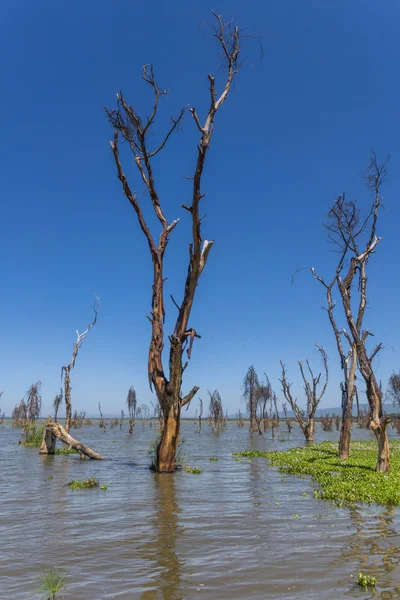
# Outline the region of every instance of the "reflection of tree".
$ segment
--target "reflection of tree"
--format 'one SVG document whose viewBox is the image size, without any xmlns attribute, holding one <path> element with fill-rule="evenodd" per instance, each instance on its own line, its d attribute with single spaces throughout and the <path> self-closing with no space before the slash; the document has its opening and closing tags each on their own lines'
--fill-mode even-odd
<svg viewBox="0 0 400 600">
<path fill-rule="evenodd" d="M 377 580 L 383 595 L 372 596 L 388 599 L 400 598 L 400 585 L 393 585 L 398 580 L 394 577 L 388 577 L 400 564 L 400 548 L 398 544 L 399 533 L 397 532 L 393 522 L 393 518 L 396 509 L 388 508 L 382 512 L 375 513 L 376 509 L 350 510 L 350 516 L 357 533 L 352 534 L 349 539 L 348 544 L 343 553 L 346 562 L 351 561 L 357 561 L 358 565 L 357 570 L 373 575 Z M 372 511 L 376 514 L 371 515 Z M 387 585 L 388 589 L 384 589 Z"/>
<path fill-rule="evenodd" d="M 156 535 L 146 544 L 145 553 L 154 565 L 154 572 L 159 574 L 157 580 L 157 590 L 148 590 L 141 595 L 141 600 L 183 600 L 183 595 L 181 587 L 181 573 L 183 562 L 177 555 L 177 541 L 183 530 L 178 521 L 181 510 L 176 500 L 175 476 L 167 474 L 155 474 L 154 479 L 154 504 L 155 510 L 152 524 Z"/>
</svg>

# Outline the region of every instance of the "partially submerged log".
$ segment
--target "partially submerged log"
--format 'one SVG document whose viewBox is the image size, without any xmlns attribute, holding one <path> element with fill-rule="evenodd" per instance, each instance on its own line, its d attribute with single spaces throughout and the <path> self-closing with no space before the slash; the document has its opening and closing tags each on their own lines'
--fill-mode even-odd
<svg viewBox="0 0 400 600">
<path fill-rule="evenodd" d="M 51 421 L 48 421 L 45 428 L 42 443 L 40 449 L 40 454 L 54 454 L 55 452 L 56 439 L 59 439 L 69 447 L 75 449 L 79 452 L 81 459 L 85 459 L 86 456 L 92 459 L 103 460 L 105 458 L 81 442 L 74 439 L 59 423 L 55 423 Z"/>
</svg>

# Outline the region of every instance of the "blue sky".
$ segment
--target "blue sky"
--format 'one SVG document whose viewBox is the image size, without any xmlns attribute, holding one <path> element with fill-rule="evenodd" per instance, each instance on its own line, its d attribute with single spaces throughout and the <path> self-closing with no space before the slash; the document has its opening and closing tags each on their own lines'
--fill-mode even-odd
<svg viewBox="0 0 400 600">
<path fill-rule="evenodd" d="M 142 64 L 154 63 L 160 85 L 171 90 L 154 129 L 154 140 L 164 130 L 170 116 L 186 104 L 195 105 L 201 115 L 208 104 L 207 73 L 216 74 L 218 90 L 223 75 L 209 30 L 200 27 L 213 9 L 263 38 L 265 58 L 260 62 L 255 48 L 249 48 L 249 64 L 239 73 L 228 101 L 218 115 L 205 175 L 204 237 L 216 240 L 200 284 L 190 324 L 203 336 L 195 343 L 192 361 L 185 374 L 184 391 L 196 383 L 201 389 L 197 397 L 207 398 L 207 389 L 218 388 L 230 413 L 240 408 L 241 382 L 249 364 L 269 374 L 273 386 L 279 391 L 279 359 L 284 360 L 301 398 L 296 360 L 308 357 L 315 361 L 314 340 L 328 348 L 332 379 L 322 406 L 338 406 L 340 373 L 332 333 L 323 310 L 323 290 L 304 272 L 291 286 L 291 275 L 297 267 L 314 266 L 323 274 L 330 274 L 334 260 L 320 225 L 334 198 L 341 192 L 369 201 L 358 174 L 367 165 L 371 147 L 381 157 L 391 153 L 391 175 L 385 189 L 385 208 L 378 228 L 383 241 L 370 263 L 370 300 L 365 323 L 386 346 L 376 363 L 378 377 L 386 381 L 392 370 L 400 368 L 399 293 L 398 277 L 400 205 L 398 201 L 400 148 L 399 3 L 394 0 L 321 0 L 164 2 L 138 3 L 131 0 L 12 1 L 3 6 L 0 41 L 3 66 L 2 88 L 1 201 L 0 389 L 5 391 L 0 405 L 8 413 L 35 379 L 43 380 L 43 411 L 46 415 L 60 384 L 60 366 L 69 362 L 76 329 L 84 330 L 92 317 L 89 308 L 93 291 L 101 297 L 99 320 L 82 347 L 72 377 L 74 408 L 94 413 L 100 400 L 105 414 L 122 410 L 130 383 L 135 385 L 140 403 L 154 401 L 147 384 L 147 356 L 150 328 L 147 318 L 151 295 L 151 264 L 147 246 L 117 180 L 109 144 L 112 134 L 101 105 L 113 106 L 118 89 L 146 116 L 151 98 L 141 80 Z M 193 171 L 198 133 L 187 114 L 182 132 L 175 136 L 155 166 L 160 195 L 169 219 L 181 219 L 171 238 L 166 263 L 167 332 L 171 330 L 176 308 L 168 300 L 170 292 L 179 302 L 186 272 L 189 217 L 179 206 L 190 199 L 190 183 L 182 177 Z M 148 204 L 137 174 L 124 161 L 132 185 Z"/>
</svg>

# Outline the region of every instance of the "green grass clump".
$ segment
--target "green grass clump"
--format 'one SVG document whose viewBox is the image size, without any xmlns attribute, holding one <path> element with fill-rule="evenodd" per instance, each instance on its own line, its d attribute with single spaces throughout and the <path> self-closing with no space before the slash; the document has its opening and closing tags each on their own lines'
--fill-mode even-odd
<svg viewBox="0 0 400 600">
<path fill-rule="evenodd" d="M 45 569 L 40 577 L 39 581 L 40 585 L 39 592 L 51 596 L 52 600 L 55 600 L 56 595 L 59 591 L 65 587 L 66 581 L 66 576 L 63 571 L 57 568 L 52 568 L 48 569 Z"/>
<path fill-rule="evenodd" d="M 55 454 L 58 455 L 62 455 L 79 454 L 79 451 L 74 448 L 58 448 L 55 450 Z"/>
<path fill-rule="evenodd" d="M 218 461 L 218 457 L 216 456 L 212 456 L 208 459 L 211 461 Z"/>
<path fill-rule="evenodd" d="M 38 426 L 30 423 L 24 426 L 23 434 L 23 438 L 21 442 L 21 445 L 29 447 L 40 447 L 43 438 L 44 426 Z"/>
<path fill-rule="evenodd" d="M 375 588 L 376 584 L 376 579 L 372 576 L 360 573 L 358 575 L 357 583 L 360 587 L 365 588 Z"/>
<path fill-rule="evenodd" d="M 186 465 L 185 470 L 187 473 L 196 474 L 200 474 L 202 473 L 202 469 L 197 467 L 193 467 L 187 466 Z"/>
<path fill-rule="evenodd" d="M 68 483 L 68 486 L 75 490 L 88 489 L 99 487 L 99 482 L 96 478 L 92 477 L 84 480 L 78 481 L 80 480 L 74 480 Z"/>
<path fill-rule="evenodd" d="M 250 450 L 233 454 L 236 459 L 240 457 L 248 458 L 265 457 L 270 464 L 278 467 L 281 472 L 299 476 L 311 476 L 319 486 L 314 492 L 314 497 L 331 500 L 340 506 L 358 503 L 389 505 L 400 505 L 400 441 L 391 441 L 391 473 L 376 473 L 377 445 L 375 441 L 359 441 L 351 443 L 350 458 L 346 461 L 339 460 L 337 443 L 325 442 L 302 448 L 295 448 L 290 450 L 269 452 Z"/>
</svg>

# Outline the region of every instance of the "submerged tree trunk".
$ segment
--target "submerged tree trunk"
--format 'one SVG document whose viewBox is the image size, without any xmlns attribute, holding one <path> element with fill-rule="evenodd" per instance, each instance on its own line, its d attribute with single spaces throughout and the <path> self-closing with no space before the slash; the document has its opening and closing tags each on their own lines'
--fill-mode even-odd
<svg viewBox="0 0 400 600">
<path fill-rule="evenodd" d="M 350 366 L 345 365 L 345 380 L 342 384 L 342 422 L 339 443 L 339 450 L 338 455 L 340 460 L 347 460 L 349 457 L 351 437 L 352 418 L 353 406 L 353 399 L 355 392 L 355 376 L 357 364 L 357 355 L 356 346 L 354 343 L 348 355 L 348 361 L 350 362 Z"/>
<path fill-rule="evenodd" d="M 59 439 L 71 448 L 76 449 L 83 459 L 86 456 L 92 459 L 104 460 L 104 457 L 94 451 L 83 443 L 76 440 L 58 423 L 55 423 L 48 421 L 45 428 L 42 442 L 39 454 L 55 454 L 55 449 L 56 439 Z"/>
<path fill-rule="evenodd" d="M 164 418 L 160 441 L 157 448 L 156 463 L 156 470 L 159 472 L 165 472 L 167 473 L 174 472 L 175 466 L 176 452 L 179 438 L 180 424 L 180 410 L 179 405 L 176 411 L 172 405 Z"/>
<path fill-rule="evenodd" d="M 306 441 L 309 442 L 313 443 L 314 442 L 314 438 L 315 426 L 314 417 L 312 417 L 306 425 L 304 429 L 304 433 Z"/>
</svg>

